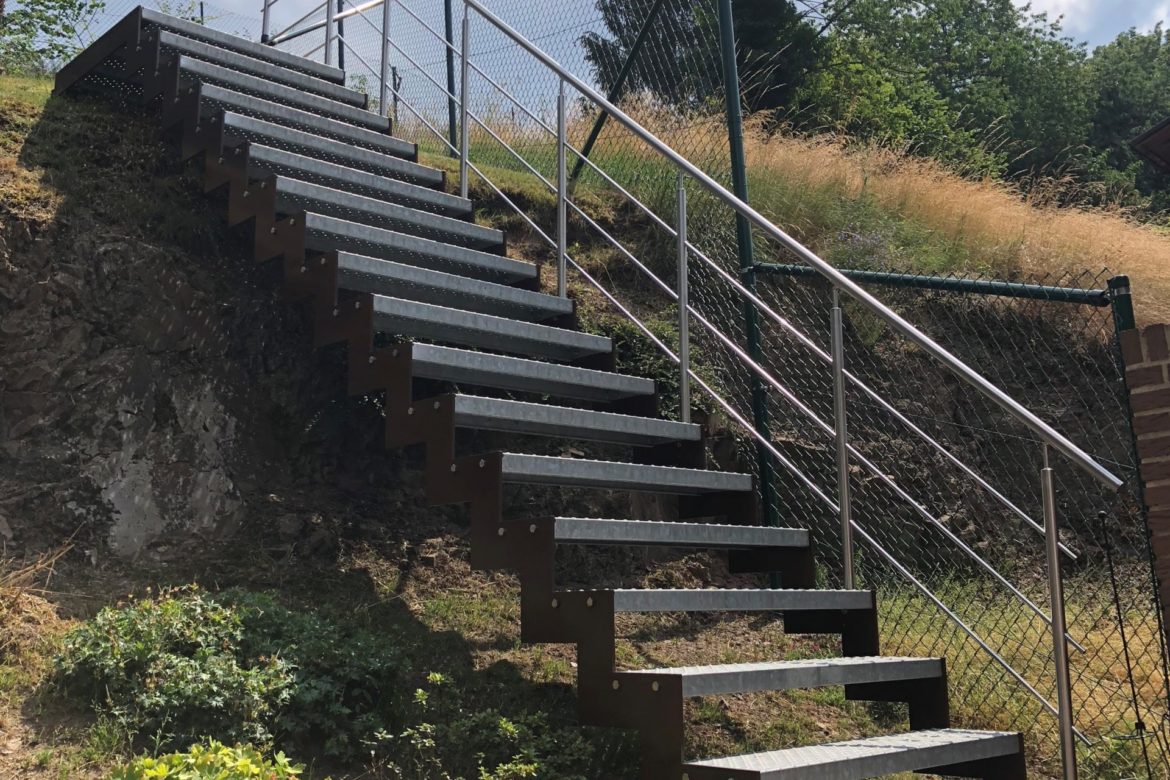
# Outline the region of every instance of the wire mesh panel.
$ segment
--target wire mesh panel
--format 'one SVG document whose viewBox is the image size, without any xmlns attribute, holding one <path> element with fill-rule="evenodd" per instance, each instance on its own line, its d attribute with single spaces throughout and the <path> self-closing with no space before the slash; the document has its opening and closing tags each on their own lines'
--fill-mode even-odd
<svg viewBox="0 0 1170 780">
<path fill-rule="evenodd" d="M 1039 489 L 1041 444 L 1002 409 L 947 372 L 858 304 L 845 304 L 847 386 L 849 433 L 857 452 L 850 462 L 855 521 L 979 637 L 973 638 L 862 541 L 858 543 L 858 568 L 866 584 L 878 588 L 884 651 L 946 656 L 959 722 L 1022 729 L 1049 750 L 1055 750 L 1053 722 L 1023 682 L 1054 704 L 1048 600 Z M 1066 610 L 1069 627 L 1075 724 L 1092 746 L 1084 748 L 1083 767 L 1089 776 L 1145 776 L 1148 752 L 1155 776 L 1165 776 L 1164 719 L 1167 692 L 1162 638 L 1150 564 L 1148 536 L 1138 497 L 1131 491 L 1115 497 L 1053 455 L 1062 540 L 1072 554 L 1064 559 Z M 1111 308 L 1052 301 L 869 284 L 871 292 L 1121 475 L 1137 485 L 1133 442 Z M 760 296 L 827 351 L 831 297 L 827 285 L 810 276 L 769 273 L 760 283 Z M 810 437 L 804 421 L 770 392 L 770 435 L 786 454 L 821 480 L 834 480 L 835 457 L 829 436 Z M 763 342 L 768 367 L 824 417 L 828 417 L 825 363 L 783 337 Z M 818 540 L 822 563 L 830 582 L 840 581 L 840 528 L 832 513 L 813 511 L 804 516 Z M 1103 290 L 1107 274 L 1085 274 L 1073 277 L 1028 279 L 1043 285 Z M 1001 656 L 1024 680 L 1019 680 L 991 654 Z"/>
</svg>

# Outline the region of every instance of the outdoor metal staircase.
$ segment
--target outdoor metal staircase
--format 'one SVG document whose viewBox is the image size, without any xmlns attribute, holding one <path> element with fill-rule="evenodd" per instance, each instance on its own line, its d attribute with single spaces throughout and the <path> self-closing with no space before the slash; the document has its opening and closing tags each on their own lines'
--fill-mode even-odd
<svg viewBox="0 0 1170 780">
<path fill-rule="evenodd" d="M 425 491 L 431 504 L 469 504 L 472 565 L 520 575 L 523 641 L 577 644 L 581 722 L 639 730 L 643 742 L 642 776 L 650 780 L 865 778 L 903 771 L 1012 780 L 1026 775 L 1020 735 L 949 729 L 945 662 L 941 659 L 881 658 L 875 598 L 869 590 L 818 590 L 809 536 L 805 529 L 759 527 L 757 491 L 750 475 L 707 470 L 700 426 L 659 419 L 653 381 L 614 373 L 611 339 L 576 331 L 571 300 L 541 292 L 536 266 L 506 256 L 503 233 L 474 224 L 469 200 L 445 193 L 443 173 L 418 164 L 416 146 L 391 137 L 389 120 L 365 111 L 366 96 L 344 89 L 342 71 L 165 15 L 139 8 L 59 72 L 57 92 L 98 90 L 158 109 L 164 129 L 175 132 L 184 158 L 202 159 L 207 192 L 227 191 L 229 225 L 252 226 L 256 260 L 281 263 L 287 297 L 308 307 L 319 346 L 342 344 L 348 349 L 348 390 L 354 394 L 384 393 L 387 447 L 425 447 Z M 685 763 L 683 752 L 685 700 L 692 697 L 842 685 L 848 699 L 908 702 L 910 731 L 892 736 Z M 730 612 L 781 613 L 785 632 L 840 634 L 842 658 L 624 671 L 617 666 L 615 620 L 619 613 Z M 782 588 L 723 590 L 566 590 L 556 585 L 553 560 L 558 544 L 702 548 L 727 551 L 733 572 L 780 572 Z M 679 522 L 559 517 L 515 518 L 504 515 L 504 487 L 511 484 L 648 492 L 677 497 Z M 462 428 L 629 445 L 628 462 L 500 452 L 458 453 L 455 432 Z M 416 399 L 415 379 L 450 382 L 455 392 Z M 528 401 L 474 395 L 476 387 L 512 391 Z M 380 333 L 401 339 L 383 347 Z"/>
</svg>

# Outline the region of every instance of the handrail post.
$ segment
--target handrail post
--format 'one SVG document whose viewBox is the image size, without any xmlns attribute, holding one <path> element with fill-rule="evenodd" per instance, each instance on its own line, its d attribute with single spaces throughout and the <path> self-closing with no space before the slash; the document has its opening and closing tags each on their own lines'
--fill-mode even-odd
<svg viewBox="0 0 1170 780">
<path fill-rule="evenodd" d="M 1071 686 L 1066 635 L 1066 627 L 1059 547 L 1059 531 L 1057 522 L 1052 468 L 1049 463 L 1049 447 L 1045 444 L 1043 448 L 1043 466 L 1041 472 L 1041 480 L 1049 586 L 1052 636 L 1062 763 L 1062 780 L 1077 780 L 1076 748 L 1074 738 L 1071 695 Z"/>
<path fill-rule="evenodd" d="M 379 112 L 386 117 L 392 117 L 390 96 L 394 88 L 391 78 L 390 51 L 391 10 L 392 0 L 383 0 L 382 9 L 382 44 L 381 48 Z"/>
<path fill-rule="evenodd" d="M 567 168 L 566 164 L 567 126 L 565 86 L 564 80 L 560 78 L 557 99 L 557 148 L 556 161 L 557 171 L 556 175 L 557 191 L 557 251 L 556 279 L 557 295 L 562 298 L 567 297 Z"/>
<path fill-rule="evenodd" d="M 468 170 L 469 138 L 470 133 L 468 104 L 470 32 L 469 5 L 464 3 L 461 33 L 461 67 L 460 94 L 460 161 L 459 166 L 460 196 L 466 200 L 469 191 Z"/>
<path fill-rule="evenodd" d="M 263 0 L 261 39 L 261 43 L 268 44 L 270 36 L 270 9 L 275 0 Z"/>
<path fill-rule="evenodd" d="M 332 0 L 326 0 L 326 26 L 325 24 L 326 35 L 324 53 L 324 63 L 327 65 L 332 65 L 333 59 L 333 49 L 336 31 L 335 24 L 335 7 Z"/>
<path fill-rule="evenodd" d="M 455 73 L 454 68 L 453 13 L 452 4 L 455 0 L 444 0 L 444 31 L 446 43 L 445 50 L 445 55 L 447 90 L 450 96 L 455 95 Z M 448 128 L 449 140 L 452 148 L 449 153 L 452 157 L 456 155 L 454 148 L 457 137 L 457 109 L 454 97 L 448 98 Z"/>
<path fill-rule="evenodd" d="M 843 587 L 851 590 L 854 586 L 853 539 L 851 509 L 851 495 L 849 479 L 849 447 L 845 385 L 845 363 L 843 320 L 839 290 L 834 287 L 832 291 L 831 330 L 831 346 L 838 491 L 838 507 L 841 530 L 843 579 Z"/>
<path fill-rule="evenodd" d="M 336 35 L 339 40 L 337 55 L 338 55 L 338 68 L 344 72 L 345 70 L 345 45 L 346 47 L 344 24 L 344 19 L 341 15 L 344 9 L 344 0 L 337 0 L 336 6 L 337 16 L 335 21 L 336 29 Z"/>
<path fill-rule="evenodd" d="M 677 184 L 677 279 L 679 346 L 678 351 L 679 371 L 680 419 L 683 423 L 689 423 L 691 419 L 689 360 L 689 314 L 687 212 L 687 196 L 685 186 L 685 174 L 679 172 Z"/>
</svg>

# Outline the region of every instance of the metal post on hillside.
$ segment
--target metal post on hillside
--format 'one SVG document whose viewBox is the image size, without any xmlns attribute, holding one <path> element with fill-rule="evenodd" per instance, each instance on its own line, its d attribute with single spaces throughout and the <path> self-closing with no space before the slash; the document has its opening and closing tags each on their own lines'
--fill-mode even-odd
<svg viewBox="0 0 1170 780">
<path fill-rule="evenodd" d="M 340 70 L 345 71 L 345 55 L 344 18 L 338 18 L 336 22 L 338 43 L 338 66 Z M 344 9 L 344 0 L 337 0 L 337 13 L 340 14 Z"/>
<path fill-rule="evenodd" d="M 270 10 L 273 0 L 263 0 L 262 18 L 261 43 L 268 44 L 270 37 L 270 25 L 271 15 Z M 0 0 L 0 18 L 3 17 L 4 0 Z"/>
<path fill-rule="evenodd" d="M 397 118 L 392 112 L 391 101 L 391 94 L 398 88 L 393 79 L 395 72 L 390 64 L 391 47 L 390 43 L 391 25 L 391 0 L 385 0 L 382 5 L 382 35 L 381 48 L 379 110 L 382 114 L 396 122 Z"/>
<path fill-rule="evenodd" d="M 456 147 L 458 143 L 457 116 L 456 102 L 453 96 L 455 92 L 454 39 L 453 30 L 453 0 L 444 0 L 444 14 L 446 49 L 446 67 L 448 102 L 448 126 L 450 146 L 449 153 L 452 157 L 457 157 Z"/>
<path fill-rule="evenodd" d="M 333 47 L 336 30 L 335 23 L 335 14 L 334 5 L 330 0 L 326 0 L 325 4 L 326 12 L 324 63 L 331 66 L 333 62 Z"/>
<path fill-rule="evenodd" d="M 718 0 L 720 44 L 723 69 L 733 194 L 744 202 L 748 202 L 748 187 L 743 139 L 743 128 L 734 27 L 731 0 Z M 757 458 L 760 491 L 765 523 L 768 527 L 780 525 L 775 505 L 774 475 L 769 451 L 757 441 Z M 756 281 L 751 225 L 743 215 L 736 213 L 736 231 L 741 281 L 748 290 L 755 293 Z M 752 378 L 752 400 L 753 424 L 763 440 L 769 440 L 767 399 L 763 381 L 753 373 Z M 753 361 L 762 362 L 758 314 L 753 303 L 745 299 L 744 314 L 748 354 Z"/>
</svg>

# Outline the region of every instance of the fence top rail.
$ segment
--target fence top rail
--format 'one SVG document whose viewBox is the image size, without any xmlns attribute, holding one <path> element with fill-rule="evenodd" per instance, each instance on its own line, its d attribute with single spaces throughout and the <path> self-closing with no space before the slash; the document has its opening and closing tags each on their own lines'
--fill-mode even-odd
<svg viewBox="0 0 1170 780">
<path fill-rule="evenodd" d="M 950 369 L 955 374 L 998 405 L 1028 428 L 1045 444 L 1060 452 L 1089 474 L 1116 492 L 1123 487 L 1124 481 L 1100 464 L 1089 454 L 1017 401 L 865 290 L 856 283 L 766 218 L 680 154 L 588 84 L 562 66 L 540 48 L 484 6 L 480 0 L 461 0 L 470 8 L 584 96 L 603 109 L 653 149 L 768 236 L 785 247 L 836 287 L 852 297 Z"/>
<path fill-rule="evenodd" d="M 922 275 L 913 273 L 880 271 L 857 269 L 839 269 L 842 274 L 855 281 L 895 287 L 903 287 L 992 296 L 1078 304 L 1103 308 L 1112 305 L 1112 297 L 1109 289 L 1090 289 L 988 279 L 976 279 L 953 276 Z M 816 276 L 816 271 L 808 266 L 793 264 L 758 263 L 753 266 L 753 270 L 765 275 L 803 277 Z"/>
</svg>

